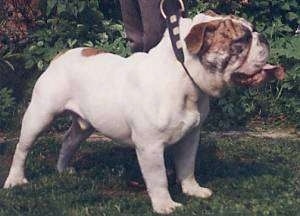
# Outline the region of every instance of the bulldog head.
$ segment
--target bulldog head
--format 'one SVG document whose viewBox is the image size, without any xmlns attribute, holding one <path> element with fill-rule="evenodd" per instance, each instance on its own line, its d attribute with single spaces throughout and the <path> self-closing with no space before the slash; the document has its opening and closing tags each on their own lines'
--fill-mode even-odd
<svg viewBox="0 0 300 216">
<path fill-rule="evenodd" d="M 269 55 L 269 44 L 263 35 L 257 32 L 253 31 L 252 25 L 244 19 L 233 16 L 221 16 L 209 11 L 208 13 L 199 15 L 194 18 L 192 27 L 185 38 L 186 47 L 188 51 L 194 58 L 198 58 L 208 78 L 207 82 L 211 82 L 210 86 L 206 90 L 205 84 L 203 90 L 209 94 L 214 96 L 218 96 L 222 87 L 234 84 L 244 86 L 257 86 L 266 81 L 272 78 L 283 79 L 285 74 L 284 67 L 267 64 L 267 60 Z"/>
</svg>

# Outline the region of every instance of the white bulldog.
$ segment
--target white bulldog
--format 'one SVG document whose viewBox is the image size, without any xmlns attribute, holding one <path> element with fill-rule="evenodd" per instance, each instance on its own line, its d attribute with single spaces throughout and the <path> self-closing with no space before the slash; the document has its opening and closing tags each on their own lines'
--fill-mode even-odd
<svg viewBox="0 0 300 216">
<path fill-rule="evenodd" d="M 24 172 L 24 167 L 27 154 L 35 139 L 51 122 L 56 115 L 65 111 L 69 111 L 73 117 L 73 123 L 66 135 L 61 148 L 57 168 L 59 172 L 66 170 L 69 161 L 81 142 L 85 140 L 95 130 L 99 131 L 108 137 L 135 147 L 138 159 L 151 201 L 155 212 L 165 214 L 170 213 L 182 204 L 173 201 L 169 193 L 164 158 L 164 151 L 166 147 L 173 145 L 176 173 L 184 194 L 204 198 L 210 197 L 213 192 L 209 189 L 198 185 L 194 174 L 195 160 L 199 139 L 200 127 L 209 112 L 209 97 L 214 96 L 220 96 L 225 87 L 235 84 L 253 86 L 261 83 L 271 76 L 281 79 L 284 74 L 283 67 L 266 64 L 269 52 L 268 44 L 260 34 L 253 31 L 252 26 L 243 19 L 232 16 L 221 16 L 210 12 L 206 14 L 200 14 L 192 19 L 185 18 L 180 20 L 180 30 L 185 58 L 185 64 L 197 86 L 189 78 L 180 63 L 178 63 L 173 52 L 168 32 L 166 32 L 160 43 L 148 53 L 136 53 L 127 58 L 122 57 L 90 48 L 78 48 L 70 50 L 52 61 L 48 68 L 37 81 L 33 91 L 32 99 L 23 119 L 21 133 L 16 149 L 10 171 L 4 186 L 6 188 L 27 183 Z"/>
</svg>

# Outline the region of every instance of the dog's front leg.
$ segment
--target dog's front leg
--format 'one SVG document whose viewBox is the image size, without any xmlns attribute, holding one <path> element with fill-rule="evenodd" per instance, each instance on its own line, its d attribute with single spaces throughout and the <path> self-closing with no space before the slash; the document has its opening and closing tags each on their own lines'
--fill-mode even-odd
<svg viewBox="0 0 300 216">
<path fill-rule="evenodd" d="M 161 214 L 168 214 L 172 212 L 177 207 L 181 206 L 181 204 L 173 201 L 169 193 L 168 189 L 168 185 L 165 166 L 164 161 L 164 148 L 163 144 L 158 145 L 148 144 L 150 145 L 139 147 L 138 146 L 136 150 L 138 159 L 141 169 L 147 188 L 148 193 L 150 197 L 154 211 Z"/>
<path fill-rule="evenodd" d="M 212 195 L 212 191 L 208 188 L 202 187 L 198 184 L 195 178 L 194 172 L 195 168 L 195 161 L 198 147 L 200 138 L 200 128 L 198 127 L 188 134 L 178 143 L 174 147 L 174 159 L 176 170 L 177 178 L 181 184 L 183 192 L 188 195 L 193 196 L 204 198 L 210 197 Z"/>
</svg>

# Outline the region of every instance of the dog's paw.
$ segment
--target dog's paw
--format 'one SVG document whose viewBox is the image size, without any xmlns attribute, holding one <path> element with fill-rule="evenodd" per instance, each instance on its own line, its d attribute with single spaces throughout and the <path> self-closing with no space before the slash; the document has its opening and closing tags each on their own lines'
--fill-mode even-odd
<svg viewBox="0 0 300 216">
<path fill-rule="evenodd" d="M 195 185 L 191 186 L 187 186 L 182 188 L 183 192 L 184 193 L 190 196 L 193 196 L 201 198 L 206 198 L 210 197 L 213 193 L 209 188 L 201 187 L 198 185 Z"/>
<path fill-rule="evenodd" d="M 169 201 L 163 201 L 155 203 L 155 205 L 153 202 L 153 206 L 154 212 L 155 212 L 159 214 L 169 214 L 173 212 L 177 207 L 182 207 L 182 204 L 175 202 L 171 200 Z"/>
<path fill-rule="evenodd" d="M 76 174 L 76 171 L 74 167 L 69 167 L 65 170 L 69 173 L 67 174 Z"/>
<path fill-rule="evenodd" d="M 74 167 L 62 167 L 64 168 L 60 167 L 57 167 L 58 172 L 60 173 L 75 174 L 76 174 L 76 171 Z"/>
<path fill-rule="evenodd" d="M 15 178 L 17 177 L 12 178 L 8 177 L 4 184 L 4 187 L 2 188 L 11 188 L 18 185 L 23 185 L 28 183 L 28 180 L 27 179 L 22 177 L 23 178 Z"/>
<path fill-rule="evenodd" d="M 61 172 L 64 172 L 68 174 L 76 174 L 76 171 L 74 167 L 67 167 Z"/>
</svg>

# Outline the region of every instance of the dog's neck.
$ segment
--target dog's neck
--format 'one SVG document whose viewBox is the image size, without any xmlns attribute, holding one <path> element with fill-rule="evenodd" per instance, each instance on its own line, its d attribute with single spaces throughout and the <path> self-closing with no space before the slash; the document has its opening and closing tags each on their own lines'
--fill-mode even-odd
<svg viewBox="0 0 300 216">
<path fill-rule="evenodd" d="M 185 59 L 184 63 L 190 74 L 196 83 L 199 88 L 205 93 L 211 96 L 219 96 L 225 84 L 222 76 L 217 74 L 213 74 L 208 71 L 206 71 L 200 61 L 198 56 L 190 54 L 187 49 L 184 39 L 188 34 L 196 21 L 188 18 L 180 18 L 180 35 L 184 53 Z M 159 55 L 159 58 L 163 59 L 166 58 L 170 59 L 171 58 L 177 61 L 175 55 L 173 51 L 171 42 L 169 34 L 167 30 L 166 30 L 162 39 L 159 44 L 149 51 L 149 55 Z M 208 20 L 204 18 L 208 16 L 203 15 L 203 23 Z M 186 73 L 185 72 L 182 66 L 182 73 Z M 199 23 L 199 17 L 197 17 L 197 23 Z"/>
</svg>

